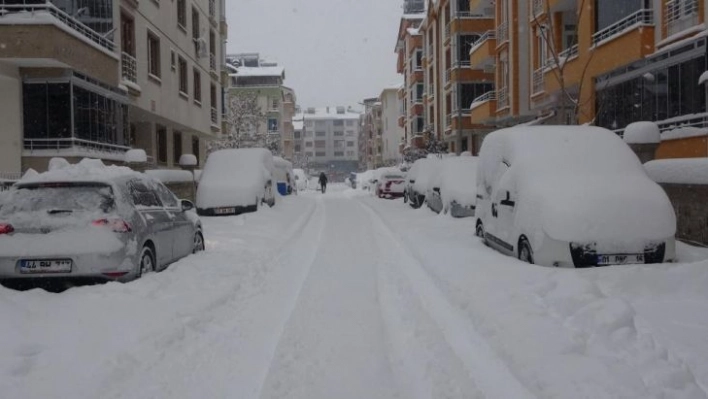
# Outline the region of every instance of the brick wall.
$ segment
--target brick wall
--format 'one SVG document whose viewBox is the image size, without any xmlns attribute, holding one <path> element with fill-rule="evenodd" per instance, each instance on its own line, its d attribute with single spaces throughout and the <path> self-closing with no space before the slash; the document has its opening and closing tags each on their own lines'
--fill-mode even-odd
<svg viewBox="0 0 708 399">
<path fill-rule="evenodd" d="M 708 209 L 705 205 L 708 194 L 708 185 L 668 184 L 662 183 L 661 185 L 668 195 L 675 210 L 677 218 L 677 238 L 688 241 L 708 245 Z"/>
</svg>

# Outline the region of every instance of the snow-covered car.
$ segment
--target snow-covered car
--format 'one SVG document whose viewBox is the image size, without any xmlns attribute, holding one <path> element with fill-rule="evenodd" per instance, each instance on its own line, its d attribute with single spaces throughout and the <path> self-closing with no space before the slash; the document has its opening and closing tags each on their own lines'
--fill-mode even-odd
<svg viewBox="0 0 708 399">
<path fill-rule="evenodd" d="M 297 189 L 298 192 L 303 192 L 308 189 L 308 179 L 307 175 L 303 169 L 301 169 L 295 168 L 297 169 L 293 169 L 293 174 L 294 176 Z"/>
<path fill-rule="evenodd" d="M 381 171 L 378 176 L 376 187 L 376 196 L 379 198 L 394 199 L 403 197 L 405 181 L 405 174 L 399 170 L 394 168 Z"/>
<path fill-rule="evenodd" d="M 280 157 L 273 157 L 274 167 L 274 178 L 278 192 L 282 195 L 291 195 L 297 188 L 293 183 L 293 172 L 292 163 Z"/>
<path fill-rule="evenodd" d="M 616 264 L 657 263 L 675 260 L 676 217 L 670 201 L 661 187 L 649 179 L 637 157 L 617 135 L 603 128 L 583 126 L 538 126 L 512 128 L 495 131 L 486 137 L 481 148 L 477 178 L 476 231 L 492 246 L 502 252 L 528 262 L 542 265 L 568 267 L 589 267 Z"/>
<path fill-rule="evenodd" d="M 427 193 L 432 190 L 434 182 L 440 168 L 441 160 L 436 158 L 423 158 L 414 162 L 407 175 L 404 190 L 404 201 L 409 203 L 410 206 L 417 209 L 421 207 L 425 202 Z"/>
<path fill-rule="evenodd" d="M 232 215 L 248 212 L 255 212 L 261 204 L 275 205 L 274 184 L 274 165 L 272 153 L 265 149 L 228 149 L 216 151 L 209 155 L 200 179 L 196 200 L 198 213 L 205 216 Z"/>
<path fill-rule="evenodd" d="M 477 190 L 476 184 L 477 166 L 478 158 L 467 155 L 460 155 L 462 156 L 443 159 L 440 167 L 440 171 L 434 179 L 432 188 L 426 195 L 426 201 L 430 209 L 437 213 L 442 212 L 446 214 L 449 212 L 451 216 L 458 218 L 474 216 Z"/>
<path fill-rule="evenodd" d="M 171 263 L 190 254 L 204 249 L 204 239 L 200 221 L 191 202 L 179 199 L 159 181 L 124 167 L 106 166 L 95 160 L 85 160 L 75 165 L 68 165 L 20 181 L 10 190 L 7 200 L 0 208 L 0 279 L 6 282 L 32 279 L 93 280 L 107 280 L 128 281 L 139 277 L 147 272 L 161 270 Z"/>
</svg>

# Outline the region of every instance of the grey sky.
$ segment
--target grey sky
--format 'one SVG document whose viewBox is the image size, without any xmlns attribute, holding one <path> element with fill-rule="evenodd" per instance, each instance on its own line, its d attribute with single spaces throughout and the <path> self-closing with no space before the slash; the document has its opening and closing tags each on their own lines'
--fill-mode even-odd
<svg viewBox="0 0 708 399">
<path fill-rule="evenodd" d="M 276 61 L 286 69 L 286 85 L 295 88 L 300 106 L 353 105 L 367 97 L 378 96 L 382 89 L 401 82 L 402 78 L 396 72 L 395 40 L 402 11 L 402 0 L 227 0 L 227 19 L 229 26 L 227 52 L 260 52 L 262 57 Z"/>
</svg>

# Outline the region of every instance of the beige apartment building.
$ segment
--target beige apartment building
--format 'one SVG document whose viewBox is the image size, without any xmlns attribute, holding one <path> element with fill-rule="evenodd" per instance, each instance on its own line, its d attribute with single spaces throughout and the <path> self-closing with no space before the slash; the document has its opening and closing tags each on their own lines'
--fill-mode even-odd
<svg viewBox="0 0 708 399">
<path fill-rule="evenodd" d="M 379 98 L 381 105 L 381 156 L 382 162 L 386 165 L 393 165 L 401 160 L 404 140 L 404 129 L 398 122 L 403 102 L 399 97 L 399 93 L 400 87 L 391 87 L 383 90 Z"/>
<path fill-rule="evenodd" d="M 3 94 L 0 116 L 6 127 L 0 134 L 0 172 L 21 172 L 30 167 L 43 171 L 51 157 L 60 156 L 73 160 L 84 157 L 100 158 L 108 162 L 123 162 L 124 152 L 131 148 L 145 148 L 151 164 L 158 167 L 175 167 L 182 154 L 195 154 L 203 163 L 207 142 L 222 132 L 222 82 L 223 54 L 227 30 L 224 0 L 121 1 L 89 0 L 78 4 L 65 0 L 48 2 L 32 1 L 22 3 L 11 1 L 0 2 L 0 37 L 8 38 L 0 48 L 0 90 Z"/>
</svg>

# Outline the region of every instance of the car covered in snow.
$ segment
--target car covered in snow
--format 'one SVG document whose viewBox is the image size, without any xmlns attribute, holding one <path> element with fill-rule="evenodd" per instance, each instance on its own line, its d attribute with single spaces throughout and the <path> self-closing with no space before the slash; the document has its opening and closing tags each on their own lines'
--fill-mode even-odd
<svg viewBox="0 0 708 399">
<path fill-rule="evenodd" d="M 295 181 L 295 185 L 298 192 L 305 192 L 308 188 L 308 179 L 307 175 L 303 169 L 295 168 L 297 169 L 293 169 L 293 173 Z"/>
<path fill-rule="evenodd" d="M 439 172 L 442 160 L 435 157 L 429 157 L 420 159 L 414 162 L 407 174 L 406 178 L 406 182 L 404 186 L 404 201 L 414 208 L 420 208 L 425 202 L 427 193 L 433 189 L 433 184 Z"/>
<path fill-rule="evenodd" d="M 433 180 L 432 188 L 426 195 L 428 207 L 436 213 L 448 213 L 452 216 L 458 218 L 474 216 L 477 190 L 476 183 L 478 158 L 472 156 L 467 153 L 457 157 L 451 157 L 443 159 L 438 173 Z"/>
<path fill-rule="evenodd" d="M 208 157 L 201 176 L 197 193 L 196 203 L 198 214 L 208 216 L 231 215 L 257 211 L 261 204 L 276 205 L 274 181 L 275 168 L 272 153 L 265 149 L 250 148 L 252 149 L 231 149 L 219 150 L 212 153 Z"/>
<path fill-rule="evenodd" d="M 125 167 L 105 166 L 99 161 L 86 159 L 75 165 L 63 164 L 46 172 L 20 181 L 10 190 L 7 200 L 0 208 L 0 279 L 7 283 L 30 279 L 95 280 L 109 280 L 128 281 L 139 277 L 148 272 L 161 270 L 180 258 L 204 249 L 204 238 L 200 221 L 191 202 L 179 199 L 160 182 L 144 174 L 135 172 Z"/>
<path fill-rule="evenodd" d="M 403 197 L 405 181 L 405 173 L 401 172 L 400 169 L 394 168 L 382 168 L 377 170 L 377 175 L 375 191 L 375 195 L 379 198 L 393 199 Z"/>
<path fill-rule="evenodd" d="M 292 163 L 280 157 L 273 157 L 274 165 L 274 177 L 278 192 L 282 195 L 289 195 L 293 193 L 293 191 L 297 191 L 297 187 L 293 183 L 293 167 Z"/>
<path fill-rule="evenodd" d="M 476 231 L 488 244 L 502 252 L 528 262 L 549 266 L 572 267 L 589 267 L 616 264 L 659 263 L 675 260 L 676 217 L 670 201 L 661 187 L 649 179 L 637 157 L 617 135 L 603 128 L 584 126 L 536 126 L 508 128 L 496 131 L 486 137 L 481 148 L 477 173 Z"/>
</svg>

